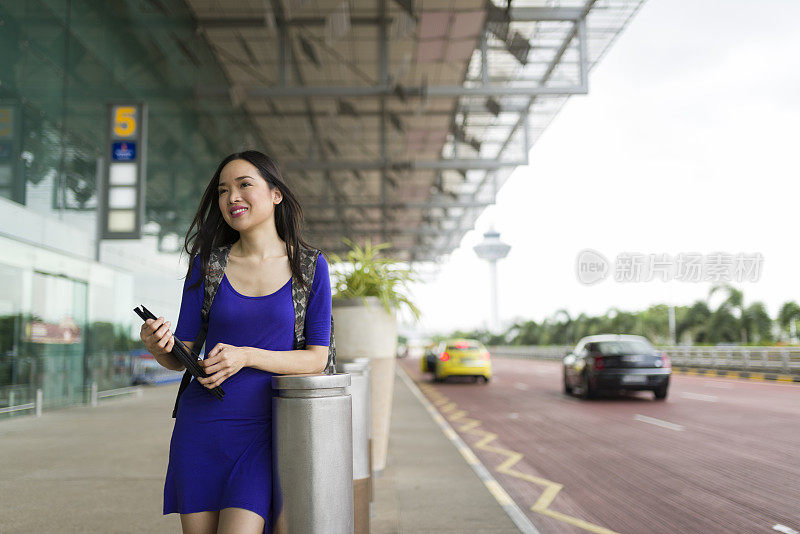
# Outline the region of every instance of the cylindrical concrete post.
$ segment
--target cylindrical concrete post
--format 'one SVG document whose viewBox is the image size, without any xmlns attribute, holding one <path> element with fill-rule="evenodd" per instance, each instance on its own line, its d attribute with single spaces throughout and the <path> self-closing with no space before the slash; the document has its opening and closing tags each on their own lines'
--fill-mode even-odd
<svg viewBox="0 0 800 534">
<path fill-rule="evenodd" d="M 351 383 L 350 390 L 352 401 L 353 457 L 353 474 L 354 518 L 355 534 L 369 534 L 370 528 L 371 478 L 369 428 L 370 430 L 369 407 L 370 400 L 369 393 L 369 360 L 365 358 L 360 358 L 354 361 L 340 363 L 340 370 L 351 375 Z"/>
<path fill-rule="evenodd" d="M 91 406 L 98 406 L 98 385 L 96 381 L 91 382 Z"/>
<path fill-rule="evenodd" d="M 294 375 L 276 376 L 272 377 L 273 397 L 273 459 L 277 478 L 276 491 L 281 492 L 275 502 L 283 502 L 279 522 L 283 530 L 290 534 L 352 534 L 354 529 L 353 506 L 353 470 L 352 407 L 351 396 L 346 389 L 350 384 L 350 374 Z"/>
<path fill-rule="evenodd" d="M 364 357 L 370 359 L 370 370 L 371 428 L 373 463 L 373 476 L 379 475 L 386 463 L 392 404 L 397 342 L 397 329 L 396 308 L 388 314 L 378 297 L 359 297 L 348 299 L 333 299 L 333 312 L 336 328 L 337 363 Z"/>
<path fill-rule="evenodd" d="M 43 403 L 43 394 L 42 389 L 37 389 L 36 392 L 35 411 L 36 417 L 41 417 L 42 413 Z"/>
</svg>

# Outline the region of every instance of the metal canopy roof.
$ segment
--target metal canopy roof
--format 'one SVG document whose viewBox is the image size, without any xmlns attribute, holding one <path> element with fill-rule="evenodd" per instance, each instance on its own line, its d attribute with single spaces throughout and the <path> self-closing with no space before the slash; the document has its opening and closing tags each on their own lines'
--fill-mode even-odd
<svg viewBox="0 0 800 534">
<path fill-rule="evenodd" d="M 295 189 L 303 205 L 307 223 L 305 234 L 310 242 L 329 252 L 344 253 L 342 238 L 393 242 L 388 254 L 405 261 L 436 261 L 454 250 L 516 166 L 526 164 L 528 150 L 570 95 L 588 93 L 587 75 L 638 8 L 643 0 L 514 1 L 511 7 L 474 0 L 224 0 L 186 0 L 198 26 L 229 83 L 196 87 L 194 96 L 207 102 L 225 101 L 248 117 L 257 137 L 251 146 L 260 146 L 278 160 L 288 183 Z"/>
</svg>

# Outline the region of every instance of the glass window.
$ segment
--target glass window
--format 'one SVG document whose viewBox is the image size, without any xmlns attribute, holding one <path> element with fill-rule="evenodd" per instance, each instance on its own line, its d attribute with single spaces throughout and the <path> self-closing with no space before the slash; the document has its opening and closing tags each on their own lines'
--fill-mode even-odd
<svg viewBox="0 0 800 534">
<path fill-rule="evenodd" d="M 604 355 L 615 355 L 650 353 L 655 349 L 649 343 L 643 340 L 618 340 L 616 341 L 607 341 L 595 343 L 597 346 L 595 350 Z"/>
<path fill-rule="evenodd" d="M 448 344 L 446 350 L 449 351 L 468 350 L 472 351 L 479 350 L 485 350 L 484 346 L 480 342 L 471 340 L 464 341 Z"/>
<path fill-rule="evenodd" d="M 4 283 L 0 285 L 0 408 L 15 406 L 32 402 L 35 397 L 35 375 L 31 358 L 21 352 L 22 314 L 22 307 L 24 280 L 24 274 L 22 269 L 0 264 L 0 275 Z M 12 415 L 8 413 L 5 417 Z"/>
<path fill-rule="evenodd" d="M 87 283 L 35 271 L 33 281 L 32 304 L 31 316 L 25 325 L 23 341 L 37 369 L 39 386 L 43 389 L 44 407 L 64 406 L 84 401 L 85 342 L 87 301 Z"/>
</svg>

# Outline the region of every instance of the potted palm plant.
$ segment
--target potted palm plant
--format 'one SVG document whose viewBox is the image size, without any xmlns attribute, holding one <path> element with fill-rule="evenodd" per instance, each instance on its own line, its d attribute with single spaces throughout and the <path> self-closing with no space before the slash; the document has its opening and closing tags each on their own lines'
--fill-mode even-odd
<svg viewBox="0 0 800 534">
<path fill-rule="evenodd" d="M 394 259 L 377 257 L 380 251 L 389 247 L 390 243 L 383 243 L 373 246 L 369 239 L 363 248 L 345 237 L 344 242 L 351 248 L 343 259 L 333 253 L 330 258 L 337 267 L 333 272 L 333 311 L 337 359 L 345 361 L 368 357 L 370 362 L 371 427 L 373 470 L 377 475 L 385 468 L 394 377 L 397 342 L 397 310 L 402 306 L 406 306 L 418 321 L 421 313 L 404 292 L 409 282 L 417 281 L 416 274 L 410 269 L 402 266 Z"/>
</svg>

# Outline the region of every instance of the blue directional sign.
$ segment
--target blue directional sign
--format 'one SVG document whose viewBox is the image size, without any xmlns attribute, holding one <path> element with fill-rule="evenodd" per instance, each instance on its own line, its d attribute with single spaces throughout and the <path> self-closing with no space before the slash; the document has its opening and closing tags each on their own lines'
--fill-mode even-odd
<svg viewBox="0 0 800 534">
<path fill-rule="evenodd" d="M 136 143 L 132 142 L 114 142 L 112 145 L 112 158 L 116 161 L 134 161 L 136 158 Z"/>
</svg>

